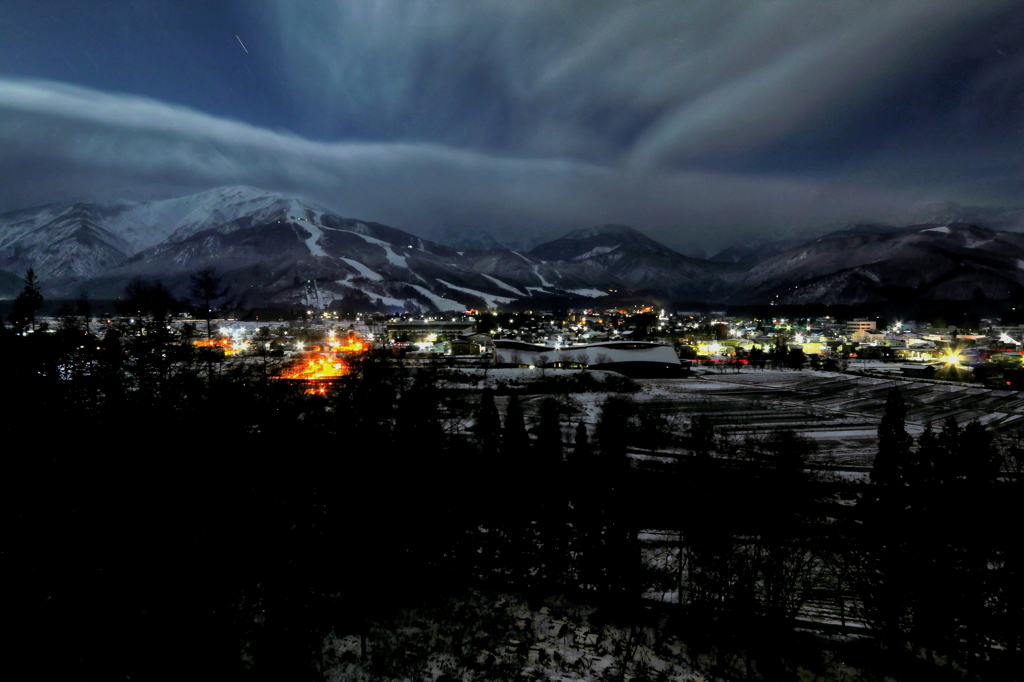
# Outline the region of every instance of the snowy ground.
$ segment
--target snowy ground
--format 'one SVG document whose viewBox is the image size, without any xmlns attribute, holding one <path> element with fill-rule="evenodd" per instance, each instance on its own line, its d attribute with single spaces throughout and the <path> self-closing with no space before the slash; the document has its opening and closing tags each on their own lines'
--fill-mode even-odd
<svg viewBox="0 0 1024 682">
<path fill-rule="evenodd" d="M 841 475 L 861 478 L 872 465 L 877 446 L 877 430 L 890 388 L 899 386 L 907 407 L 907 431 L 916 438 L 930 422 L 936 429 L 950 415 L 961 425 L 976 418 L 998 434 L 1009 434 L 1024 426 L 1024 393 L 967 386 L 871 377 L 818 371 L 746 370 L 736 373 L 709 372 L 685 378 L 634 380 L 641 390 L 632 394 L 641 412 L 658 413 L 673 424 L 678 432 L 688 427 L 691 419 L 707 414 L 718 434 L 738 440 L 750 435 L 763 436 L 782 428 L 813 439 L 819 448 L 809 463 L 815 466 L 844 470 Z M 467 387 L 481 390 L 485 383 L 492 388 L 513 387 L 521 391 L 524 412 L 531 421 L 546 393 L 539 389 L 536 396 L 530 396 L 531 383 L 587 375 L 596 380 L 561 398 L 566 416 L 565 442 L 572 443 L 572 429 L 581 421 L 592 427 L 598 422 L 601 404 L 621 386 L 601 390 L 600 382 L 617 379 L 618 374 L 600 371 L 480 368 L 459 370 L 463 387 L 467 379 L 477 379 Z M 669 448 L 662 451 L 633 451 L 632 456 L 639 461 L 667 462 L 687 453 Z"/>
<path fill-rule="evenodd" d="M 861 628 L 869 627 L 862 617 L 863 605 L 858 596 L 844 592 L 842 599 L 836 599 L 836 577 L 823 567 L 818 565 L 818 580 L 814 590 L 806 595 L 806 599 L 797 616 L 797 620 L 807 626 L 814 624 Z M 657 602 L 677 604 L 679 600 L 678 584 L 686 582 L 686 566 L 679 567 L 680 555 L 686 550 L 674 545 L 680 542 L 679 532 L 656 529 L 644 529 L 637 535 L 643 546 L 641 552 L 642 560 L 652 573 L 664 576 L 665 584 L 674 585 L 673 589 L 650 587 L 642 597 Z"/>
<path fill-rule="evenodd" d="M 628 624 L 608 622 L 595 606 L 578 604 L 557 596 L 529 603 L 523 597 L 468 590 L 464 597 L 440 599 L 402 612 L 393 620 L 374 622 L 367 642 L 370 670 L 359 660 L 360 642 L 357 634 L 333 634 L 324 641 L 325 678 L 331 682 L 346 680 L 480 680 L 513 679 L 562 681 L 608 679 L 707 682 L 716 678 L 709 675 L 711 657 L 688 648 L 678 637 L 666 631 L 664 617 L 646 618 L 646 624 L 630 628 Z M 858 678 L 855 670 L 826 656 L 817 671 L 799 668 L 794 672 L 811 680 L 822 674 L 824 679 L 851 680 Z"/>
<path fill-rule="evenodd" d="M 639 380 L 643 390 L 638 396 L 650 408 L 687 419 L 707 413 L 720 433 L 738 436 L 788 428 L 814 439 L 819 447 L 816 463 L 869 468 L 877 446 L 877 430 L 889 389 L 898 385 L 908 406 L 908 432 L 917 437 L 929 421 L 937 426 L 948 416 L 953 415 L 961 425 L 976 418 L 998 432 L 1004 433 L 1024 426 L 1024 394 L 973 387 L 857 376 L 816 371 L 766 370 L 745 370 L 739 373 L 705 373 L 700 378 Z"/>
</svg>

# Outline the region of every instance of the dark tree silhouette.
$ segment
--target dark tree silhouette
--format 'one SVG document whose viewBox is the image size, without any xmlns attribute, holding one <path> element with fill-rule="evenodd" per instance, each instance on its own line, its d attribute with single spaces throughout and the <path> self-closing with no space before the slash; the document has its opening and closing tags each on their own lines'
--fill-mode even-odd
<svg viewBox="0 0 1024 682">
<path fill-rule="evenodd" d="M 35 313 L 42 307 L 43 299 L 39 289 L 39 282 L 32 268 L 29 268 L 24 278 L 24 287 L 14 300 L 12 312 L 8 318 L 16 328 L 24 327 L 25 324 L 29 324 L 33 332 L 35 331 Z"/>
<path fill-rule="evenodd" d="M 535 430 L 536 439 L 537 461 L 541 468 L 549 470 L 562 463 L 563 447 L 559 405 L 555 398 L 548 397 L 541 402 L 539 413 L 539 423 Z"/>
<path fill-rule="evenodd" d="M 627 448 L 630 443 L 631 421 L 635 414 L 635 406 L 631 399 L 623 396 L 611 395 L 603 401 L 595 430 L 595 437 L 601 456 L 602 466 L 607 469 L 620 469 L 628 466 Z"/>
<path fill-rule="evenodd" d="M 222 278 L 216 274 L 216 270 L 212 267 L 207 267 L 190 274 L 190 298 L 193 304 L 200 310 L 202 317 L 206 323 L 206 332 L 208 341 L 212 338 L 211 327 L 214 302 L 223 297 L 229 292 L 229 287 L 223 285 Z"/>
<path fill-rule="evenodd" d="M 481 448 L 483 455 L 487 457 L 495 457 L 498 453 L 501 441 L 501 423 L 499 413 L 495 403 L 493 390 L 486 386 L 482 392 L 475 425 L 473 427 L 476 439 Z"/>
<path fill-rule="evenodd" d="M 888 395 L 882 419 L 878 429 L 879 447 L 870 475 L 872 483 L 882 486 L 898 486 L 904 483 L 907 470 L 910 465 L 912 440 L 905 428 L 906 407 L 899 389 L 893 388 Z"/>
<path fill-rule="evenodd" d="M 586 426 L 582 421 L 578 423 L 575 431 L 572 461 L 577 464 L 585 462 L 589 460 L 592 454 L 589 443 L 589 438 Z"/>
<path fill-rule="evenodd" d="M 524 417 L 518 396 L 513 393 L 510 397 L 506 412 L 504 424 L 502 431 L 501 450 L 502 457 L 508 461 L 527 456 L 527 450 L 530 444 Z"/>
</svg>

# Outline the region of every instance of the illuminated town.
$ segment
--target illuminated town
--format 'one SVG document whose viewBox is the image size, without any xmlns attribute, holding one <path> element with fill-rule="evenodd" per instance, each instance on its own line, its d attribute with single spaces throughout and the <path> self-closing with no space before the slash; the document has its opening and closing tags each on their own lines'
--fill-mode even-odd
<svg viewBox="0 0 1024 682">
<path fill-rule="evenodd" d="M 338 682 L 1007 682 L 1024 678 L 1024 552 L 1020 552 L 1024 452 L 1024 0 L 754 0 L 220 0 L 216 2 L 9 0 L 0 3 L 0 336 L 4 502 L 5 667 L 12 680 Z"/>
</svg>

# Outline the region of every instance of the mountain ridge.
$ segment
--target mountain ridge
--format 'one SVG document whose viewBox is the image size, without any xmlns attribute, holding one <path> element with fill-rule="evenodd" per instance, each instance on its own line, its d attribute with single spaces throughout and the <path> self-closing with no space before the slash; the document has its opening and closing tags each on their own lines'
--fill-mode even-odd
<svg viewBox="0 0 1024 682">
<path fill-rule="evenodd" d="M 348 218 L 299 197 L 246 186 L 217 188 L 189 196 L 149 202 L 50 204 L 0 215 L 0 271 L 14 275 L 33 267 L 51 295 L 69 296 L 86 289 L 96 297 L 116 297 L 132 277 L 159 279 L 179 294 L 187 289 L 188 275 L 199 267 L 214 266 L 252 302 L 300 305 L 308 299 L 304 282 L 315 282 L 325 302 L 358 300 L 390 310 L 442 311 L 500 305 L 515 299 L 549 295 L 591 299 L 619 290 L 643 291 L 678 300 L 736 303 L 873 302 L 893 295 L 928 298 L 1004 297 L 1024 283 L 1024 236 L 969 223 L 921 224 L 901 227 L 872 223 L 854 224 L 812 238 L 733 246 L 706 260 L 685 255 L 624 224 L 609 224 L 577 229 L 527 250 L 503 248 L 494 239 L 478 239 L 479 249 L 456 249 L 380 223 Z"/>
</svg>

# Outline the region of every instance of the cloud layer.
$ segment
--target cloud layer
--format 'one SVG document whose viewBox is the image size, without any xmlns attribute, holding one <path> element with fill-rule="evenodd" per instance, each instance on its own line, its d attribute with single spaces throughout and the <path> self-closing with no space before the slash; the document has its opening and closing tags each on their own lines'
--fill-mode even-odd
<svg viewBox="0 0 1024 682">
<path fill-rule="evenodd" d="M 295 111 L 291 132 L 275 131 L 138 96 L 92 90 L 51 81 L 0 78 L 0 210 L 71 198 L 143 198 L 237 183 L 303 194 L 349 216 L 386 222 L 421 234 L 447 227 L 538 233 L 608 222 L 627 222 L 670 244 L 713 249 L 743 238 L 765 238 L 823 224 L 862 219 L 898 220 L 928 203 L 947 200 L 986 204 L 1018 202 L 1024 182 L 1020 160 L 1023 56 L 1011 37 L 1022 6 L 1009 3 L 548 3 L 344 3 L 285 0 L 267 3 L 249 18 L 265 37 L 253 47 L 273 72 Z"/>
</svg>

